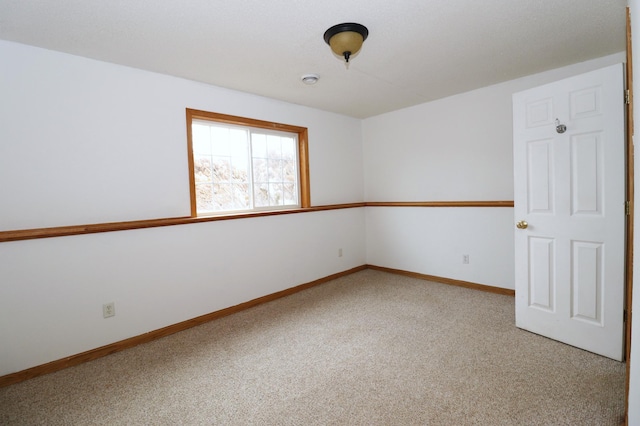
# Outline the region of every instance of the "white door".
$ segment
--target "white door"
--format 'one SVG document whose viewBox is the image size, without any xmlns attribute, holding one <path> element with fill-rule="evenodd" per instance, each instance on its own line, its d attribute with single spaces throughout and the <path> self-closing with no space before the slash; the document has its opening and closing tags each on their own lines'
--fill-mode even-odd
<svg viewBox="0 0 640 426">
<path fill-rule="evenodd" d="M 515 250 L 516 326 L 613 359 L 623 360 L 624 249 L 625 225 L 625 168 L 623 72 L 622 63 L 518 93 L 513 95 L 514 134 Z"/>
</svg>

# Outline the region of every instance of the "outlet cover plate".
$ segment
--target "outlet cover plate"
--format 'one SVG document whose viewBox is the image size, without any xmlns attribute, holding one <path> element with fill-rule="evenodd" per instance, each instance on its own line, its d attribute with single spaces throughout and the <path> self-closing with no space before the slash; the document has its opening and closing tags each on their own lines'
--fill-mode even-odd
<svg viewBox="0 0 640 426">
<path fill-rule="evenodd" d="M 114 302 L 110 302 L 110 303 L 103 304 L 103 318 L 107 318 L 115 316 L 115 306 Z"/>
</svg>

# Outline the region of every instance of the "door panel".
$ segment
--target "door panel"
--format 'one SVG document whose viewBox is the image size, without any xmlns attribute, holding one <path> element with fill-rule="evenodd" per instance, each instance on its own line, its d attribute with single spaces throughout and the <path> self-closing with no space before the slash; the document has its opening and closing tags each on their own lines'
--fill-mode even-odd
<svg viewBox="0 0 640 426">
<path fill-rule="evenodd" d="M 555 257 L 554 240 L 550 238 L 532 237 L 529 240 L 529 247 L 530 263 L 529 267 L 530 273 L 529 281 L 530 295 L 529 306 L 549 312 L 554 312 L 555 283 L 554 262 Z"/>
<path fill-rule="evenodd" d="M 553 98 L 546 98 L 526 103 L 526 112 L 527 128 L 531 128 L 553 124 Z"/>
<path fill-rule="evenodd" d="M 570 119 L 573 120 L 599 115 L 601 114 L 601 93 L 602 87 L 600 86 L 576 91 L 570 93 Z"/>
<path fill-rule="evenodd" d="M 528 211 L 531 213 L 553 213 L 554 192 L 553 187 L 554 180 L 552 175 L 553 171 L 553 160 L 552 139 L 536 141 L 528 142 L 527 151 L 527 167 Z"/>
<path fill-rule="evenodd" d="M 602 206 L 603 196 L 602 192 L 603 166 L 602 141 L 600 132 L 595 132 L 578 135 L 571 136 L 571 185 L 572 215 L 595 215 L 602 216 Z"/>
<path fill-rule="evenodd" d="M 516 283 L 516 326 L 618 360 L 622 359 L 623 339 L 625 188 L 624 123 L 622 65 L 613 66 L 514 94 L 514 179 L 515 222 L 526 221 L 528 225 L 515 230 Z M 567 129 L 556 129 L 557 124 L 564 124 Z"/>
<path fill-rule="evenodd" d="M 572 257 L 573 263 L 572 286 L 572 309 L 571 318 L 592 323 L 595 325 L 602 326 L 602 304 L 603 300 L 602 289 L 603 276 L 602 278 L 603 267 L 602 262 L 603 258 L 602 253 L 603 245 L 599 243 L 576 241 L 572 241 Z"/>
</svg>

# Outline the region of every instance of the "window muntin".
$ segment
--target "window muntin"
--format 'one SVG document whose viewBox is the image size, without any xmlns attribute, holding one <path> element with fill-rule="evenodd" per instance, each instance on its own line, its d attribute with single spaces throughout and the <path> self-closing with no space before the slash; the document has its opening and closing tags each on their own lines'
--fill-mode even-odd
<svg viewBox="0 0 640 426">
<path fill-rule="evenodd" d="M 192 110 L 187 110 L 190 165 L 191 172 L 192 216 L 309 207 L 308 184 L 308 160 L 306 156 L 306 129 L 298 127 Z"/>
</svg>

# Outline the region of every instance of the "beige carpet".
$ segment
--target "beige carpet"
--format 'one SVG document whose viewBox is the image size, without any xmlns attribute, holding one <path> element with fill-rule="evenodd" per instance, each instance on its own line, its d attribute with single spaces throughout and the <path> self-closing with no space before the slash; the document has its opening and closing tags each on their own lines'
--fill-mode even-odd
<svg viewBox="0 0 640 426">
<path fill-rule="evenodd" d="M 345 425 L 618 425 L 624 410 L 625 365 L 620 363 L 514 328 L 514 298 L 418 280 L 371 270 L 366 270 L 195 328 L 82 365 L 0 389 L 0 424 L 7 425 Z"/>
</svg>

